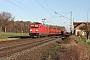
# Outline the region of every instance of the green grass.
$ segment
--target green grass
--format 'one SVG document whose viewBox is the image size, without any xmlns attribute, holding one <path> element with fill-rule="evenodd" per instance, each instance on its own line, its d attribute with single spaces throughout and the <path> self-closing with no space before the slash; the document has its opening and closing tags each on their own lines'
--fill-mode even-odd
<svg viewBox="0 0 90 60">
<path fill-rule="evenodd" d="M 86 46 L 87 46 L 89 55 L 90 55 L 90 42 L 86 42 L 86 38 L 80 38 L 80 42 L 84 43 Z"/>
<path fill-rule="evenodd" d="M 28 36 L 30 34 L 26 33 L 3 33 L 3 31 L 0 35 L 0 39 L 4 39 L 9 37 L 20 36 Z"/>
</svg>

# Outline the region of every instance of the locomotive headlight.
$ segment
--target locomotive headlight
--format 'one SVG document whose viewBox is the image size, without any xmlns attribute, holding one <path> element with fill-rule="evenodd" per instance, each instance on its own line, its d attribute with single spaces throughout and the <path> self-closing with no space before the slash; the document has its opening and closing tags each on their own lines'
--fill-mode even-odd
<svg viewBox="0 0 90 60">
<path fill-rule="evenodd" d="M 38 31 L 37 29 L 36 31 Z"/>
<path fill-rule="evenodd" d="M 32 31 L 31 28 L 30 31 Z"/>
</svg>

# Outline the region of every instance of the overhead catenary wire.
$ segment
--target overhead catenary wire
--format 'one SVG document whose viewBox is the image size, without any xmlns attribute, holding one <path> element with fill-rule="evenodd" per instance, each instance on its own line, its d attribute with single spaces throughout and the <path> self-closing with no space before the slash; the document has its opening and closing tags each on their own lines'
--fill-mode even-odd
<svg viewBox="0 0 90 60">
<path fill-rule="evenodd" d="M 46 5 L 48 8 L 49 6 L 49 10 L 50 8 L 52 12 L 56 12 L 52 9 L 51 9 L 49 5 L 44 2 L 46 1 L 42 0 Z M 60 14 L 58 15 L 61 15 L 60 18 L 61 16 L 68 19 L 70 18 L 65 17 L 68 13 L 64 15 Z M 52 18 L 47 21 L 47 22 L 51 20 Z M 61 13 L 65 13 L 67 12 L 63 12 Z"/>
<path fill-rule="evenodd" d="M 48 10 L 41 4 L 38 2 L 40 1 L 35 0 L 37 3 L 43 7 L 43 9 L 47 11 L 49 15 L 51 15 L 52 16 Z"/>
<path fill-rule="evenodd" d="M 55 12 L 55 14 L 59 14 L 59 15 L 64 16 L 68 15 L 70 12 L 57 12 L 59 13 Z M 64 15 L 60 14 L 61 13 L 67 13 Z"/>
<path fill-rule="evenodd" d="M 65 18 L 71 20 L 71 18 L 66 17 L 66 16 L 68 13 L 64 15 L 60 14 L 59 15 L 61 15 L 60 17 L 62 16 L 63 17 Z M 54 13 L 57 14 L 57 12 L 55 13 L 55 11 L 53 10 L 44 2 Z M 52 18 L 48 20 L 47 22 L 50 21 Z M 37 0 L 36 0 L 44 8 Z M 60 20 L 58 20 L 59 22 Z M 71 13 L 69 12 L 69 13 Z"/>
<path fill-rule="evenodd" d="M 65 17 L 65 16 L 71 12 L 67 12 L 69 13 L 66 12 L 61 12 L 59 13 L 68 13 L 66 14 L 64 15 L 60 14 L 58 15 L 61 15 L 60 18 L 61 16 L 70 20 L 69 18 Z M 44 0 L 42 0 L 51 10 L 57 14 L 57 12 L 56 12 L 52 9 L 50 8 L 48 4 L 46 4 Z M 51 20 L 51 19 L 50 18 L 50 20 Z"/>
<path fill-rule="evenodd" d="M 50 7 L 47 3 L 46 4 L 44 0 L 42 0 L 49 8 L 50 9 L 54 12 L 54 10 L 50 8 Z"/>
<path fill-rule="evenodd" d="M 41 17 L 29 11 L 24 8 L 20 7 L 22 6 L 17 5 L 14 3 L 7 0 L 4 0 L 12 4 L 25 11 L 34 15 L 38 17 Z"/>
<path fill-rule="evenodd" d="M 15 1 L 26 8 L 29 8 L 27 9 L 31 10 L 36 13 L 37 12 L 27 6 L 23 4 L 16 0 Z M 37 13 L 40 15 L 42 14 Z"/>
<path fill-rule="evenodd" d="M 15 0 L 16 2 L 25 7 L 33 11 L 32 9 L 23 4 L 16 0 Z M 34 12 L 35 12 L 35 11 L 34 10 Z"/>
<path fill-rule="evenodd" d="M 35 0 L 38 4 L 42 6 L 44 10 L 46 10 L 49 15 L 51 15 L 51 17 L 47 22 L 51 20 L 52 19 L 52 15 L 50 13 L 43 5 L 38 2 L 40 1 Z"/>
<path fill-rule="evenodd" d="M 44 2 L 46 1 L 42 0 L 46 5 L 52 12 L 56 12 L 46 3 Z M 56 21 L 56 18 L 52 16 L 47 22 L 48 22 L 53 18 L 55 18 Z"/>
<path fill-rule="evenodd" d="M 61 16 L 67 19 L 72 20 L 70 18 L 66 17 L 63 15 L 59 13 L 55 12 L 55 14 L 59 14 L 60 16 L 61 18 Z"/>
<path fill-rule="evenodd" d="M 49 5 L 45 3 L 45 1 L 44 0 L 42 0 L 53 12 L 56 12 L 52 9 L 49 7 Z M 63 15 L 60 14 L 61 16 L 63 16 L 63 17 L 66 16 L 68 14 L 67 12 L 61 12 L 61 13 L 67 13 L 67 14 Z M 66 17 L 65 18 L 70 19 Z M 70 13 L 70 12 L 69 12 Z"/>
<path fill-rule="evenodd" d="M 64 16 L 68 15 L 70 12 L 69 12 L 64 15 Z"/>
<path fill-rule="evenodd" d="M 51 9 L 52 12 L 54 12 L 54 10 L 49 7 L 50 6 L 46 3 L 45 2 L 44 0 L 41 0 L 46 4 L 47 8 L 48 6 L 50 10 Z M 53 17 L 53 16 L 47 21 L 48 23 Z M 56 19 L 56 18 L 55 17 L 55 19 Z"/>
</svg>

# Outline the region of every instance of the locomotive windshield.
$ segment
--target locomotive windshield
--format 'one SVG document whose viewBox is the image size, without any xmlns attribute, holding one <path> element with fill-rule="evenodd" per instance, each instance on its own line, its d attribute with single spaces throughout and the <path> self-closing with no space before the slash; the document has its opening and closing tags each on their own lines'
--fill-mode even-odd
<svg viewBox="0 0 90 60">
<path fill-rule="evenodd" d="M 35 25 L 35 28 L 38 28 L 38 25 Z"/>
<path fill-rule="evenodd" d="M 31 25 L 30 28 L 38 28 L 38 25 Z"/>
</svg>

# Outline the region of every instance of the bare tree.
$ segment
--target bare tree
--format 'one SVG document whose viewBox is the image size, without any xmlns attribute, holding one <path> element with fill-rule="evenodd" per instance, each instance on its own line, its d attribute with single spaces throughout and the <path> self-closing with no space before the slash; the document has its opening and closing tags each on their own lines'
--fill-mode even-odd
<svg viewBox="0 0 90 60">
<path fill-rule="evenodd" d="M 15 16 L 14 18 L 13 15 L 11 13 L 7 12 L 1 12 L 0 15 L 0 34 L 2 32 L 6 32 L 4 33 L 8 32 L 12 32 L 21 33 L 22 31 L 26 33 L 27 33 L 29 29 L 29 25 L 32 23 L 29 21 L 14 21 Z"/>
<path fill-rule="evenodd" d="M 14 18 L 11 13 L 7 12 L 1 12 L 0 15 L 0 26 L 2 30 L 6 33 L 6 29 L 8 29 L 9 21 L 14 20 L 15 16 Z"/>
<path fill-rule="evenodd" d="M 90 23 L 88 26 L 86 25 L 79 28 L 84 31 L 85 33 L 86 31 L 86 36 L 87 40 L 90 32 L 90 31 Z"/>
</svg>

